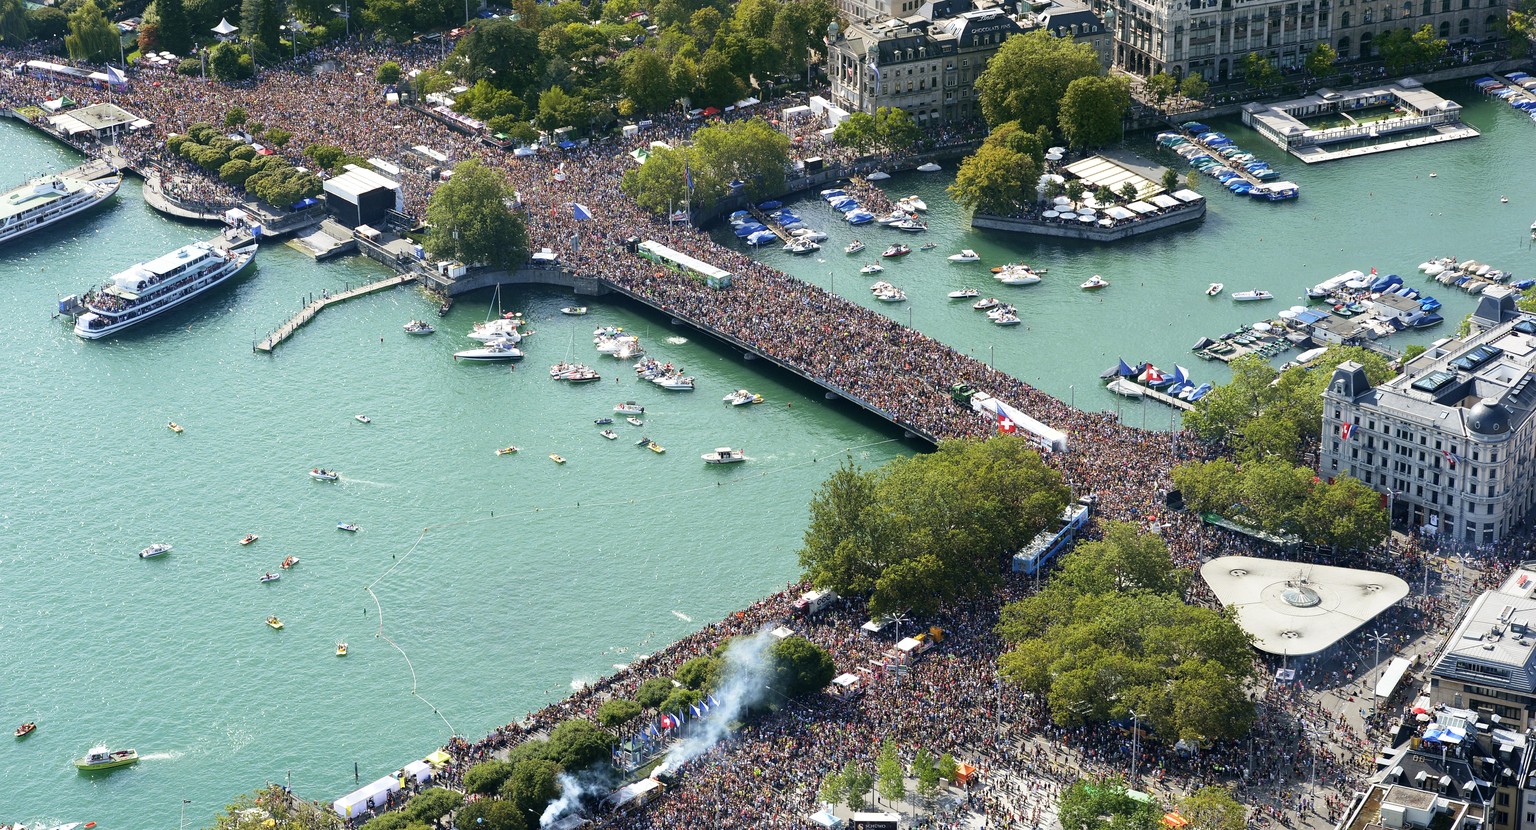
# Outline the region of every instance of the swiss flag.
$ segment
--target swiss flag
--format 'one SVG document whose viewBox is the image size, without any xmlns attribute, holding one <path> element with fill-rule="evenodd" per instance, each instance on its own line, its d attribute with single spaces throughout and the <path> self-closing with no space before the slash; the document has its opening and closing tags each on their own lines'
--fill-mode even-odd
<svg viewBox="0 0 1536 830">
<path fill-rule="evenodd" d="M 660 725 L 662 729 L 671 729 L 676 728 L 677 724 L 675 720 L 669 715 L 664 714 L 660 719 Z"/>
<path fill-rule="evenodd" d="M 997 427 L 999 434 L 1014 434 L 1017 430 L 1017 426 L 1009 419 L 1004 414 L 999 403 L 996 408 L 997 420 Z"/>
<path fill-rule="evenodd" d="M 1350 439 L 1353 429 L 1353 424 L 1346 423 L 1341 426 L 1340 431 L 1341 440 L 1346 441 Z"/>
</svg>

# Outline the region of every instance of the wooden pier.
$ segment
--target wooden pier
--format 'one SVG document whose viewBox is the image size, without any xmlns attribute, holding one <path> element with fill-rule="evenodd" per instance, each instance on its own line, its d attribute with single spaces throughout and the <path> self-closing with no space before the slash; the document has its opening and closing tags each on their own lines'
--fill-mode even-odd
<svg viewBox="0 0 1536 830">
<path fill-rule="evenodd" d="M 1140 390 L 1144 398 L 1162 403 L 1183 411 L 1193 410 L 1194 406 L 1191 402 L 1167 394 L 1139 383 L 1135 384 Z"/>
<path fill-rule="evenodd" d="M 327 306 L 361 296 L 414 281 L 415 276 L 410 274 L 391 277 L 365 284 L 334 294 L 327 294 L 309 303 L 295 315 L 265 338 L 254 344 L 253 350 L 270 353 L 280 344 Z"/>
<path fill-rule="evenodd" d="M 776 222 L 770 221 L 764 212 L 755 206 L 749 206 L 748 209 L 751 215 L 760 223 L 764 225 L 782 241 L 787 244 L 791 241 L 792 237 L 780 227 Z"/>
</svg>

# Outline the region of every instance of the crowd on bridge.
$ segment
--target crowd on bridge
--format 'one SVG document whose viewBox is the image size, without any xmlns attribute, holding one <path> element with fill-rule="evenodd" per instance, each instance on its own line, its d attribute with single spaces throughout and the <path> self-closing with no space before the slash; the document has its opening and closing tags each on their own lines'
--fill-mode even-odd
<svg viewBox="0 0 1536 830">
<path fill-rule="evenodd" d="M 1208 556 L 1247 550 L 1242 540 L 1164 508 L 1171 466 L 1206 451 L 1183 434 L 1146 432 L 1121 424 L 1113 413 L 1086 413 L 894 320 L 759 263 L 699 231 L 645 212 L 620 192 L 619 179 L 634 163 L 627 151 L 656 139 L 683 140 L 698 124 L 678 116 L 662 118 L 637 138 L 595 140 L 587 146 L 517 158 L 409 108 L 387 106 L 373 70 L 388 58 L 410 70 L 433 65 L 437 49 L 351 44 L 331 46 L 263 71 L 255 81 L 226 86 L 168 72 L 141 79 L 115 99 L 155 124 L 121 143 L 131 158 L 164 166 L 188 183 L 201 174 L 165 156 L 164 138 L 199 120 L 221 125 L 227 112 L 239 105 L 250 122 L 291 131 L 293 140 L 278 150 L 302 165 L 305 145 L 331 143 L 354 155 L 402 160 L 412 146 L 425 145 L 456 160 L 477 157 L 504 173 L 521 198 L 532 245 L 553 248 L 566 268 L 619 286 L 675 314 L 745 343 L 828 383 L 914 432 L 940 439 L 991 435 L 998 420 L 953 403 L 950 388 L 961 382 L 1001 399 L 1067 435 L 1068 451 L 1046 456 L 1077 494 L 1097 493 L 1102 514 L 1161 532 L 1180 567 L 1193 567 Z M 607 826 L 626 828 L 800 828 L 825 775 L 852 760 L 870 769 L 880 738 L 894 736 L 907 762 L 920 747 L 977 764 L 982 774 L 952 809 L 976 811 L 1015 827 L 1041 825 L 1058 788 L 1079 776 L 1128 773 L 1131 731 L 1121 726 L 1061 727 L 1051 724 L 1042 706 L 997 678 L 997 659 L 1004 646 L 993 632 L 1000 605 L 1031 590 L 1028 581 L 1018 579 L 990 600 L 922 622 L 948 632 L 941 649 L 901 672 L 877 670 L 870 661 L 890 645 L 861 633 L 863 607 L 849 602 L 794 627 L 833 652 L 840 671 L 873 668 L 866 693 L 854 703 L 805 702 L 785 708 L 684 767 L 681 783 L 649 809 L 604 820 Z M 1320 664 L 1304 671 L 1301 684 L 1264 683 L 1253 740 L 1188 751 L 1154 740 L 1138 741 L 1138 786 L 1164 793 L 1186 792 L 1203 783 L 1231 783 L 1265 815 L 1289 822 L 1300 806 L 1331 814 L 1364 770 L 1355 752 L 1362 739 L 1325 713 L 1320 691 L 1347 685 L 1334 665 Z M 446 780 L 569 717 L 590 717 L 610 695 L 631 696 L 638 684 L 713 648 L 723 639 L 790 618 L 800 586 L 791 586 L 479 741 L 452 740 Z M 719 290 L 640 258 L 625 246 L 630 237 L 656 240 L 735 274 L 732 286 Z M 15 107 L 57 96 L 54 82 L 0 73 L 0 105 Z M 401 164 L 407 212 L 421 218 L 434 183 L 423 166 Z M 1298 780 L 1313 775 L 1332 794 L 1300 804 Z M 205 178 L 206 189 L 183 183 L 198 200 L 233 196 Z M 588 220 L 576 220 L 571 205 L 577 201 L 595 208 Z M 1304 718 L 1317 720 L 1324 738 L 1305 737 Z"/>
</svg>

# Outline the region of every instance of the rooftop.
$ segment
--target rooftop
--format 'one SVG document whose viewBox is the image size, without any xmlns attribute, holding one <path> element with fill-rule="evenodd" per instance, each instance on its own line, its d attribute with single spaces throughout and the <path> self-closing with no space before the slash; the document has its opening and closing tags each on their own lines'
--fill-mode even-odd
<svg viewBox="0 0 1536 830">
<path fill-rule="evenodd" d="M 1502 589 L 1485 592 L 1473 602 L 1435 661 L 1431 674 L 1530 694 L 1536 694 L 1536 628 L 1536 601 L 1529 590 L 1531 578 L 1523 567 L 1511 575 L 1518 592 L 1507 592 Z M 1526 585 L 1519 585 L 1521 579 L 1528 580 Z"/>
<path fill-rule="evenodd" d="M 1272 654 L 1296 656 L 1320 653 L 1408 595 L 1408 584 L 1396 576 L 1357 569 L 1239 556 L 1217 558 L 1202 566 L 1200 572 L 1221 603 L 1235 611 L 1239 625 L 1253 637 L 1256 648 Z"/>
</svg>

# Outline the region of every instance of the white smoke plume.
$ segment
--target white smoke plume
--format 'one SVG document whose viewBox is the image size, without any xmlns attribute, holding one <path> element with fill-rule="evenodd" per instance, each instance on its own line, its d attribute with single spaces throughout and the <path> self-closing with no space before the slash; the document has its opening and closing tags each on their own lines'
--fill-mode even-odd
<svg viewBox="0 0 1536 830">
<path fill-rule="evenodd" d="M 703 718 L 693 722 L 691 734 L 672 745 L 663 761 L 654 772 L 658 775 L 673 771 L 703 753 L 725 736 L 731 722 L 738 719 L 743 711 L 757 704 L 766 694 L 773 667 L 769 652 L 774 640 L 766 629 L 755 634 L 733 639 L 724 654 L 719 678 L 713 693 L 719 704 Z"/>
<path fill-rule="evenodd" d="M 540 817 L 539 824 L 541 828 L 548 828 L 556 821 L 580 807 L 581 800 L 584 796 L 605 793 L 607 789 L 606 785 L 596 778 L 583 777 L 579 778 L 561 772 L 556 779 L 560 789 L 560 796 L 550 803 Z"/>
</svg>

